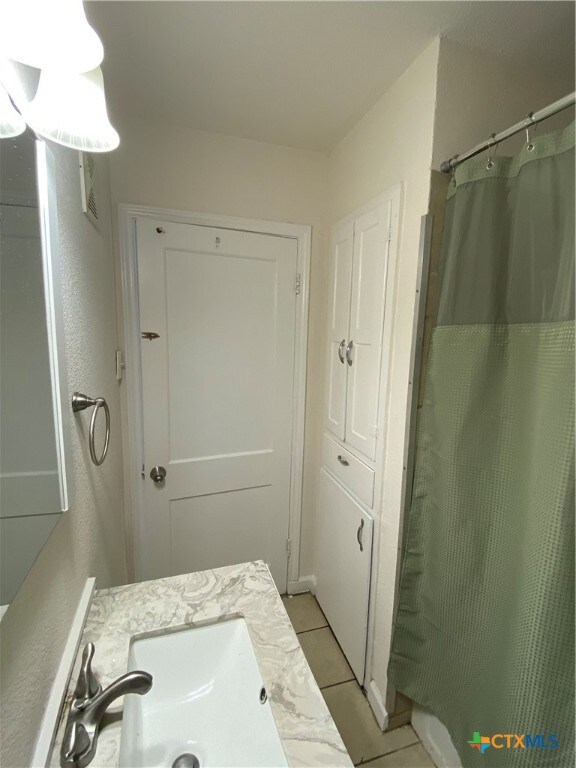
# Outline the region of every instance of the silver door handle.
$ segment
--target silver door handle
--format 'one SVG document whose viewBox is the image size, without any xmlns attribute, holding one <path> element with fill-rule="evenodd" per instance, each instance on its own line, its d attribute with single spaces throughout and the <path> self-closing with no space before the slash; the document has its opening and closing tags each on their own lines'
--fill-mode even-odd
<svg viewBox="0 0 576 768">
<path fill-rule="evenodd" d="M 358 528 L 357 533 L 357 539 L 360 549 L 361 553 L 363 550 L 363 530 L 365 522 L 364 519 L 362 519 Z"/>
<path fill-rule="evenodd" d="M 345 360 L 344 356 L 344 352 L 346 345 L 346 340 L 342 339 L 339 346 L 338 351 L 339 358 L 341 363 L 344 364 Z"/>
<path fill-rule="evenodd" d="M 346 348 L 346 359 L 348 363 L 349 366 L 352 366 L 353 361 L 351 355 L 353 347 L 353 341 L 351 340 L 348 344 Z"/>
<path fill-rule="evenodd" d="M 161 466 L 154 466 L 150 472 L 150 476 L 152 480 L 153 480 L 155 484 L 161 484 L 164 480 L 167 473 L 165 468 Z"/>
<path fill-rule="evenodd" d="M 338 455 L 337 458 L 340 463 L 345 466 L 349 466 L 349 461 L 345 459 L 340 455 Z"/>
</svg>

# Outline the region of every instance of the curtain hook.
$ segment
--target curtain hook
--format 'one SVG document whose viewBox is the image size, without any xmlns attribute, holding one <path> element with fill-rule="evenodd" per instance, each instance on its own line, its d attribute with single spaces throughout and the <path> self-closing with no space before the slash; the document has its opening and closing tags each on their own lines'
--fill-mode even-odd
<svg viewBox="0 0 576 768">
<path fill-rule="evenodd" d="M 527 116 L 525 121 L 526 143 L 526 148 L 528 152 L 532 152 L 534 149 L 534 145 L 531 140 L 530 135 L 530 128 L 535 125 L 532 111 Z"/>
<path fill-rule="evenodd" d="M 455 171 L 455 167 L 452 163 L 451 168 L 451 183 L 452 183 L 455 188 L 456 186 Z M 458 155 L 456 155 L 452 158 L 451 163 L 457 159 Z"/>
<path fill-rule="evenodd" d="M 488 150 L 492 149 L 494 146 L 494 151 L 489 157 L 486 166 L 486 170 L 491 170 L 494 165 L 494 161 L 499 144 L 495 142 L 495 138 L 496 134 L 494 133 L 490 135 Z"/>
</svg>

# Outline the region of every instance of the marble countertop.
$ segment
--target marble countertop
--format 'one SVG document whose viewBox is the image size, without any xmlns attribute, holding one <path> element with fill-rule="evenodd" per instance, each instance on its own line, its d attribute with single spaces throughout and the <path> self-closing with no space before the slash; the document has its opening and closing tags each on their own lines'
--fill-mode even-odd
<svg viewBox="0 0 576 768">
<path fill-rule="evenodd" d="M 246 619 L 277 727 L 290 766 L 352 766 L 350 759 L 313 676 L 267 567 L 262 561 L 243 564 L 102 590 L 95 593 L 84 630 L 56 737 L 50 765 L 59 766 L 60 748 L 69 707 L 79 670 L 81 652 L 87 641 L 96 644 L 93 668 L 104 687 L 126 672 L 130 640 L 133 635 L 165 628 L 199 624 L 236 614 L 243 615 Z M 96 755 L 90 767 L 106 768 L 117 766 L 120 744 L 122 699 L 111 707 L 106 723 L 100 733 Z"/>
</svg>

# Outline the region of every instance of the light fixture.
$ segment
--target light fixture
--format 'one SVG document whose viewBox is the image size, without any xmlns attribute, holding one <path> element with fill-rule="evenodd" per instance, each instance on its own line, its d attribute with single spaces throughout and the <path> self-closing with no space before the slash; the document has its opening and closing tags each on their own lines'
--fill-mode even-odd
<svg viewBox="0 0 576 768">
<path fill-rule="evenodd" d="M 103 57 L 103 48 L 98 36 L 88 24 L 81 0 L 0 0 L 0 86 L 4 89 L 0 94 L 0 138 L 22 132 L 26 123 L 39 135 L 68 147 L 89 152 L 106 152 L 115 149 L 119 143 L 119 136 L 110 123 L 107 114 L 103 78 L 99 65 Z"/>
<path fill-rule="evenodd" d="M 66 70 L 78 73 L 92 70 L 100 65 L 103 59 L 103 46 L 97 34 L 88 23 L 81 0 L 0 0 L 0 49 L 5 57 L 41 69 L 45 68 Z"/>
<path fill-rule="evenodd" d="M 23 107 L 22 114 L 25 120 L 35 132 L 55 142 L 71 148 L 91 152 L 109 152 L 119 145 L 119 136 L 109 121 L 106 106 L 102 71 L 97 67 L 91 71 L 81 74 L 50 70 L 42 70 L 37 92 L 33 100 Z"/>
<path fill-rule="evenodd" d="M 33 98 L 37 90 L 40 74 L 40 70 L 8 59 L 0 58 L 0 84 L 4 87 L 16 109 L 21 113 L 26 104 Z"/>
<path fill-rule="evenodd" d="M 20 114 L 14 107 L 5 89 L 0 84 L 0 138 L 8 138 L 17 136 L 23 133 L 26 129 L 26 124 L 23 118 Z"/>
</svg>

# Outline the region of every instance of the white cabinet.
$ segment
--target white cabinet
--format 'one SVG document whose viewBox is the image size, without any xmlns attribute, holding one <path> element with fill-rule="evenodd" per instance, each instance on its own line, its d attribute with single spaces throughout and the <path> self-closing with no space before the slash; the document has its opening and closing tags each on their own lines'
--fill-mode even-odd
<svg viewBox="0 0 576 768">
<path fill-rule="evenodd" d="M 319 486 L 316 549 L 316 596 L 348 661 L 360 683 L 364 683 L 368 629 L 375 511 L 379 507 L 383 456 L 381 436 L 385 429 L 386 415 L 383 408 L 385 385 L 381 380 L 387 365 L 382 366 L 383 339 L 390 340 L 393 285 L 393 271 L 389 263 L 397 244 L 400 190 L 397 186 L 335 227 L 332 234 L 328 316 L 328 353 L 323 460 Z"/>
<path fill-rule="evenodd" d="M 370 573 L 372 549 L 373 525 L 372 518 L 326 470 L 322 468 L 320 481 L 319 528 L 320 534 L 317 550 L 317 579 L 316 596 L 337 639 L 358 681 L 363 685 L 365 664 Z"/>
<path fill-rule="evenodd" d="M 393 223 L 396 219 L 397 194 L 391 194 L 372 209 L 352 220 L 334 227 L 331 247 L 328 388 L 325 411 L 327 428 L 338 438 L 359 451 L 370 460 L 375 460 L 378 428 L 379 376 L 380 371 L 388 257 Z"/>
</svg>

